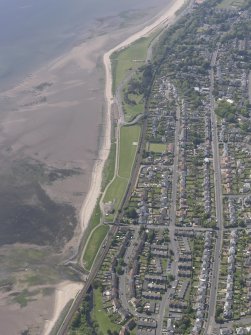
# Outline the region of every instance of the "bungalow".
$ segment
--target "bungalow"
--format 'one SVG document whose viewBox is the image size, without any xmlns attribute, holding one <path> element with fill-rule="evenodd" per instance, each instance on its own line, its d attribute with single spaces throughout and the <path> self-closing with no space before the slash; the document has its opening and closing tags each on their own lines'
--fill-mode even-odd
<svg viewBox="0 0 251 335">
<path fill-rule="evenodd" d="M 145 276 L 145 280 L 148 281 L 158 283 L 165 283 L 166 281 L 166 277 L 164 276 L 158 275 L 154 275 L 148 274 Z"/>
</svg>

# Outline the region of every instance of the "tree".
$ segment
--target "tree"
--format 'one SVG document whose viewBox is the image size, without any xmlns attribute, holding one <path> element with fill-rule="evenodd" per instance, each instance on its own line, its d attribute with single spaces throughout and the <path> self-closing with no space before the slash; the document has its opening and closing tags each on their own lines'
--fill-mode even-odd
<svg viewBox="0 0 251 335">
<path fill-rule="evenodd" d="M 138 216 L 137 212 L 135 208 L 131 208 L 126 211 L 126 216 L 129 218 L 134 219 L 138 218 Z"/>
<path fill-rule="evenodd" d="M 221 100 L 218 104 L 217 109 L 216 107 L 215 112 L 219 117 L 224 118 L 228 121 L 230 122 L 234 122 L 236 118 L 236 113 L 237 111 L 235 106 L 227 101 Z"/>
<path fill-rule="evenodd" d="M 169 282 L 170 282 L 174 281 L 175 277 L 171 274 L 169 274 L 167 278 Z"/>
<path fill-rule="evenodd" d="M 119 264 L 116 268 L 116 271 L 118 275 L 122 275 L 124 273 L 123 269 Z"/>
<path fill-rule="evenodd" d="M 150 230 L 148 234 L 148 242 L 151 243 L 152 243 L 155 235 L 153 230 Z"/>
<path fill-rule="evenodd" d="M 101 285 L 101 284 L 99 280 L 95 279 L 93 282 L 93 288 L 96 289 L 102 286 Z"/>
</svg>

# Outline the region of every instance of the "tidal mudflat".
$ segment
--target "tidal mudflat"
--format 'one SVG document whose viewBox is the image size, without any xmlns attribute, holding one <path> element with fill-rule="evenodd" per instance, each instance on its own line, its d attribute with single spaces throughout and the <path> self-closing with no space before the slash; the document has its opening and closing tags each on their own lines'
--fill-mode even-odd
<svg viewBox="0 0 251 335">
<path fill-rule="evenodd" d="M 153 14 L 158 12 L 158 7 L 150 10 L 126 12 L 120 15 L 99 19 L 89 32 L 89 37 L 60 56 L 46 63 L 17 84 L 7 90 L 2 90 L 0 94 L 0 174 L 1 178 L 0 193 L 0 219 L 1 293 L 0 314 L 1 334 L 42 334 L 46 320 L 51 318 L 52 308 L 54 304 L 54 292 L 59 289 L 58 283 L 63 283 L 68 290 L 76 290 L 80 284 L 80 275 L 64 265 L 65 261 L 75 254 L 77 249 L 81 230 L 79 226 L 79 212 L 90 185 L 90 179 L 102 139 L 105 110 L 104 91 L 104 70 L 102 64 L 103 53 L 137 30 L 138 25 L 143 25 Z M 65 293 L 62 301 L 67 302 L 68 295 Z"/>
</svg>

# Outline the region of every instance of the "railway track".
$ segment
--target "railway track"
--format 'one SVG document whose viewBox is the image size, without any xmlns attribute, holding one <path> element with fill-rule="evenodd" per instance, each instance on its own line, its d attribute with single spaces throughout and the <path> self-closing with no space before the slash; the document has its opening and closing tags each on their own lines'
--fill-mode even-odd
<svg viewBox="0 0 251 335">
<path fill-rule="evenodd" d="M 96 262 L 93 267 L 82 290 L 79 293 L 75 299 L 71 307 L 60 326 L 56 333 L 58 335 L 66 335 L 74 315 L 78 309 L 82 302 L 84 297 L 88 291 L 92 284 L 94 279 L 98 272 L 110 247 L 111 245 L 112 240 L 113 236 L 117 233 L 118 229 L 118 227 L 116 226 L 112 226 L 108 234 L 106 241 L 105 247 L 101 248 L 98 257 L 96 258 Z"/>
</svg>

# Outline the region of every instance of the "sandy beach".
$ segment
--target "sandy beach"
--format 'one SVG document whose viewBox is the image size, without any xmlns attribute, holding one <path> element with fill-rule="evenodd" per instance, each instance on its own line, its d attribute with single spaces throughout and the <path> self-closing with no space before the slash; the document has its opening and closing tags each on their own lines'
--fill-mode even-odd
<svg viewBox="0 0 251 335">
<path fill-rule="evenodd" d="M 44 335 L 49 335 L 59 317 L 62 310 L 62 306 L 66 306 L 66 305 L 71 299 L 75 298 L 82 286 L 80 283 L 74 283 L 66 281 L 64 282 L 63 282 L 57 287 L 55 300 L 54 305 L 54 311 L 53 318 L 50 320 L 46 321 Z"/>
</svg>

